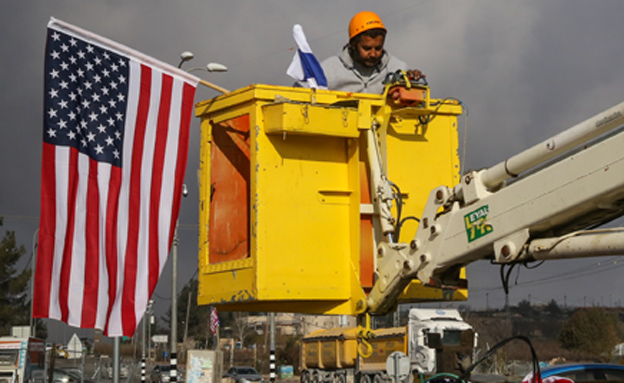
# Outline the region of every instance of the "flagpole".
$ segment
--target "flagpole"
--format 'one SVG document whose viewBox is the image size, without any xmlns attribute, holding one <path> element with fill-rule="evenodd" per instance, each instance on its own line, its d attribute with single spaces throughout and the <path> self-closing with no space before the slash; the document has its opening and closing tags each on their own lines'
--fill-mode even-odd
<svg viewBox="0 0 624 383">
<path fill-rule="evenodd" d="M 224 94 L 229 93 L 230 91 L 226 89 L 215 84 L 214 84 L 202 79 L 200 79 L 199 83 L 214 90 L 216 90 Z"/>
<path fill-rule="evenodd" d="M 120 369 L 120 349 L 121 337 L 117 336 L 113 338 L 114 343 L 113 346 L 113 383 L 119 383 Z"/>
</svg>

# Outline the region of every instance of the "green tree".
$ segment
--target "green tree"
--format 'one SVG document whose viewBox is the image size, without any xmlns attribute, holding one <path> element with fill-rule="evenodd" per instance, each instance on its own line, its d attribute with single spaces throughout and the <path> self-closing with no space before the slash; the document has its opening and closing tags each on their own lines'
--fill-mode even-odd
<svg viewBox="0 0 624 383">
<path fill-rule="evenodd" d="M 527 300 L 523 300 L 518 303 L 516 307 L 512 308 L 512 312 L 513 311 L 523 317 L 528 318 L 535 318 L 536 314 L 536 310 L 532 307 L 530 302 Z"/>
<path fill-rule="evenodd" d="M 197 337 L 205 339 L 206 335 L 210 311 L 208 305 L 200 306 L 197 305 L 198 280 L 193 278 L 179 293 L 177 303 L 177 338 L 178 342 L 182 341 L 187 327 L 186 318 L 188 310 L 188 337 Z M 164 321 L 170 329 L 171 321 L 171 308 L 165 313 Z M 189 305 L 190 298 L 190 307 Z"/>
<path fill-rule="evenodd" d="M 21 325 L 28 325 L 30 322 L 30 302 L 27 298 L 27 292 L 31 273 L 28 268 L 19 273 L 16 268 L 16 264 L 26 252 L 24 245 L 17 246 L 14 231 L 6 231 L 3 237 L 0 241 L 0 333 L 9 334 L 12 326 Z M 3 218 L 0 216 L 0 227 L 3 223 Z"/>
<path fill-rule="evenodd" d="M 552 299 L 545 308 L 546 313 L 550 315 L 548 316 L 555 317 L 559 317 L 563 314 L 563 310 L 562 310 L 554 299 Z"/>
<path fill-rule="evenodd" d="M 280 342 L 281 346 L 276 348 L 276 356 L 278 365 L 290 365 L 298 368 L 300 361 L 300 354 L 301 340 L 302 336 L 298 335 L 293 336 L 285 336 L 281 337 Z"/>
<path fill-rule="evenodd" d="M 614 314 L 606 312 L 599 308 L 591 308 L 589 309 L 577 310 L 564 325 L 559 335 L 558 339 L 562 346 L 567 349 L 576 350 L 589 353 L 599 358 L 612 350 L 619 341 L 621 337 L 618 326 L 618 317 Z"/>
<path fill-rule="evenodd" d="M 48 333 L 47 324 L 42 320 L 39 318 L 35 318 L 35 327 L 36 331 L 35 333 L 35 337 L 46 340 Z"/>
</svg>

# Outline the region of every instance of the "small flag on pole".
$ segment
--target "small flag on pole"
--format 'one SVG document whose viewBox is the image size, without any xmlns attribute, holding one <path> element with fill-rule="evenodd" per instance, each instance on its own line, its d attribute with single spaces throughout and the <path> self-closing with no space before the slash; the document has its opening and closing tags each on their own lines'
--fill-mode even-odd
<svg viewBox="0 0 624 383">
<path fill-rule="evenodd" d="M 110 40 L 52 18 L 49 23 L 45 65 L 45 99 L 42 165 L 41 211 L 34 299 L 34 317 L 59 319 L 75 327 L 103 329 L 106 336 L 132 336 L 154 290 L 170 250 L 179 210 L 187 158 L 190 121 L 198 78 Z"/>
<path fill-rule="evenodd" d="M 218 316 L 217 309 L 213 307 L 211 308 L 210 323 L 210 329 L 212 334 L 215 335 L 217 334 L 218 328 L 220 324 Z"/>
<path fill-rule="evenodd" d="M 298 23 L 293 28 L 293 36 L 298 46 L 298 49 L 287 71 L 287 74 L 296 80 L 306 82 L 310 88 L 327 89 L 327 81 L 322 68 L 312 51 L 307 41 L 302 28 Z"/>
</svg>

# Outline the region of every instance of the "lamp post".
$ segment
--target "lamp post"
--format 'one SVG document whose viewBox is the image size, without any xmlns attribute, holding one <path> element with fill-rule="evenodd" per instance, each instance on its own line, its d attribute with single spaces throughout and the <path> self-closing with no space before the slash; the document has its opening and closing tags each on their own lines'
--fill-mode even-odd
<svg viewBox="0 0 624 383">
<path fill-rule="evenodd" d="M 192 60 L 194 58 L 194 54 L 192 52 L 188 51 L 185 51 L 181 53 L 180 58 L 181 60 L 178 65 L 178 68 L 182 68 L 181 67 L 184 62 Z"/>
<path fill-rule="evenodd" d="M 178 248 L 179 241 L 178 234 L 178 223 L 177 221 L 174 233 L 172 249 L 172 292 L 171 339 L 171 350 L 170 363 L 171 367 L 170 372 L 170 383 L 177 383 L 177 270 Z M 184 183 L 182 186 L 182 197 L 188 197 L 188 191 L 187 187 Z"/>
<path fill-rule="evenodd" d="M 198 70 L 205 70 L 209 72 L 223 72 L 227 71 L 227 67 L 221 64 L 217 63 L 210 63 L 203 67 L 198 67 L 187 70 L 187 72 Z M 200 84 L 222 93 L 229 93 L 229 90 L 204 80 L 200 78 Z M 191 60 L 194 58 L 194 54 L 189 51 L 184 51 L 180 56 L 180 61 L 177 68 L 181 68 L 183 63 Z"/>
<path fill-rule="evenodd" d="M 171 324 L 171 332 L 170 383 L 177 383 L 177 270 L 178 248 L 179 241 L 178 234 L 178 221 L 176 221 L 172 247 L 172 291 Z M 193 59 L 195 55 L 191 52 L 185 51 L 181 53 L 178 68 L 181 68 L 184 63 Z M 219 64 L 211 63 L 206 66 L 206 70 L 211 71 L 223 71 L 228 69 L 224 66 Z M 225 93 L 229 91 L 200 79 L 202 84 Z M 182 196 L 187 198 L 188 194 L 187 186 L 183 184 L 182 191 Z M 192 67 L 189 71 L 194 70 Z"/>
<path fill-rule="evenodd" d="M 38 228 L 33 235 L 32 242 L 32 255 L 31 282 L 31 304 L 30 327 L 30 332 L 32 337 L 36 336 L 36 322 L 34 319 L 34 293 L 35 277 L 37 256 L 36 251 L 38 243 L 36 240 L 39 230 Z"/>
<path fill-rule="evenodd" d="M 176 221 L 172 247 L 172 297 L 171 320 L 171 335 L 170 340 L 171 344 L 170 367 L 170 383 L 177 383 L 177 275 L 178 241 L 178 221 Z M 187 51 L 181 52 L 178 68 L 181 68 L 183 63 L 192 60 L 194 57 L 194 53 Z M 184 183 L 182 190 L 182 194 L 185 198 L 188 194 L 188 189 Z"/>
</svg>

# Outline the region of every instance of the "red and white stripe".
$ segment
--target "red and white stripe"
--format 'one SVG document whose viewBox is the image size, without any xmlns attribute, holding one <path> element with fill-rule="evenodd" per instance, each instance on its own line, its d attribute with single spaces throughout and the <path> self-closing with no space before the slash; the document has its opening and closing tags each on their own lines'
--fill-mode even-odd
<svg viewBox="0 0 624 383">
<path fill-rule="evenodd" d="M 77 327 L 102 329 L 107 336 L 132 336 L 158 281 L 170 249 L 180 206 L 181 191 L 187 160 L 190 121 L 197 80 L 164 64 L 158 65 L 128 55 L 130 59 L 129 89 L 124 137 L 123 163 L 121 168 L 98 162 L 72 148 L 43 144 L 41 212 L 33 316 L 57 319 Z M 116 50 L 127 53 L 128 49 L 115 46 Z"/>
</svg>

